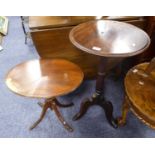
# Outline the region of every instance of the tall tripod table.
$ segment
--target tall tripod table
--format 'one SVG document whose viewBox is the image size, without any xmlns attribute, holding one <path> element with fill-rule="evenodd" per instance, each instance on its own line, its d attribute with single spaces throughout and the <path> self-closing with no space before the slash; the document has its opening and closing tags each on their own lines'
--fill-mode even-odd
<svg viewBox="0 0 155 155">
<path fill-rule="evenodd" d="M 87 99 L 81 103 L 80 111 L 73 117 L 73 120 L 76 120 L 82 117 L 86 112 L 89 107 L 93 105 L 97 105 L 101 106 L 104 110 L 108 121 L 113 127 L 117 127 L 117 122 L 113 115 L 113 106 L 111 102 L 105 100 L 104 93 L 104 79 L 107 73 L 120 62 L 125 58 L 139 54 L 146 50 L 149 46 L 150 42 L 150 39 L 146 33 L 142 30 L 132 25 L 126 23 L 114 21 L 106 20 L 96 20 L 83 23 L 77 26 L 72 29 L 69 35 L 70 41 L 78 48 L 85 52 L 95 55 L 99 56 L 99 62 L 97 79 L 96 84 L 96 92 L 93 94 L 91 99 Z M 83 60 L 86 61 L 88 60 Z"/>
</svg>

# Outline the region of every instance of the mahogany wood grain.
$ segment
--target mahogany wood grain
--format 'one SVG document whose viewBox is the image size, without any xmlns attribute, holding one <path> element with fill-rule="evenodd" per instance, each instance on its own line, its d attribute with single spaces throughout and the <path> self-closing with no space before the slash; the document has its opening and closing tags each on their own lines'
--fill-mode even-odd
<svg viewBox="0 0 155 155">
<path fill-rule="evenodd" d="M 68 27 L 64 28 L 58 28 L 41 31 L 33 31 L 31 34 L 37 50 L 41 58 L 62 58 L 70 61 L 76 64 L 83 70 L 86 79 L 87 78 L 93 78 L 97 73 L 97 67 L 99 59 L 98 56 L 96 56 L 89 54 L 83 52 L 72 45 L 69 39 L 69 33 L 72 28 L 73 27 Z"/>
<path fill-rule="evenodd" d="M 133 56 L 139 54 L 144 51 L 149 47 L 150 43 L 150 39 L 148 35 L 142 30 L 130 24 L 125 23 L 116 21 L 104 20 L 100 20 L 96 21 L 91 21 L 84 23 L 80 24 L 72 29 L 69 36 L 71 41 L 75 46 L 84 51 L 95 55 L 107 57 L 126 57 Z"/>
<path fill-rule="evenodd" d="M 123 118 L 119 119 L 119 124 L 124 124 L 126 121 L 127 109 L 131 108 L 134 113 L 146 124 L 153 128 L 155 128 L 155 59 L 153 60 L 152 60 L 150 64 L 148 63 L 143 63 L 136 66 L 129 70 L 125 78 L 125 85 L 126 95 L 125 106 L 127 103 L 129 107 L 122 110 L 122 117 Z"/>
<path fill-rule="evenodd" d="M 45 29 L 54 28 L 70 26 L 79 24 L 80 23 L 85 22 L 87 21 L 96 19 L 96 16 L 30 16 L 29 19 L 29 28 L 32 29 Z"/>
<path fill-rule="evenodd" d="M 80 68 L 76 65 L 68 61 L 61 59 L 56 59 L 52 60 L 50 59 L 41 59 L 39 60 L 31 60 L 24 63 L 22 63 L 18 65 L 14 68 L 7 74 L 6 81 L 7 86 L 14 92 L 21 95 L 29 97 L 44 98 L 49 98 L 58 96 L 66 94 L 74 90 L 79 86 L 83 79 L 83 73 Z"/>
<path fill-rule="evenodd" d="M 130 21 L 134 23 L 136 23 L 139 21 L 142 21 L 144 18 L 137 16 L 30 16 L 29 19 L 29 27 L 31 30 L 36 29 L 47 29 L 52 28 L 63 27 L 75 25 L 92 20 L 99 19 L 115 20 L 120 21 Z M 143 27 L 142 24 L 141 26 Z M 136 20 L 137 22 L 135 22 Z"/>
<path fill-rule="evenodd" d="M 132 23 L 132 24 L 144 29 L 146 21 L 145 18 L 138 17 L 124 16 L 117 16 L 119 17 L 113 16 L 112 17 L 106 16 L 54 16 L 30 16 L 29 19 L 30 20 L 29 27 L 30 25 L 32 39 L 37 51 L 41 58 L 64 58 L 73 62 L 79 65 L 84 72 L 85 76 L 85 78 L 94 78 L 97 74 L 97 68 L 99 60 L 98 56 L 89 54 L 88 53 L 80 52 L 80 50 L 74 47 L 69 40 L 68 36 L 71 29 L 78 24 L 85 22 L 89 20 L 100 19 L 104 19 L 119 20 Z M 83 61 L 86 60 L 88 61 Z"/>
<path fill-rule="evenodd" d="M 151 39 L 151 43 L 149 48 L 145 52 L 141 54 L 137 57 L 136 56 L 136 61 L 135 65 L 140 64 L 138 63 L 142 63 L 148 61 L 150 61 L 154 56 L 155 58 L 155 16 L 150 16 L 148 17 L 147 18 L 146 27 L 145 29 L 148 34 L 149 35 Z"/>
<path fill-rule="evenodd" d="M 6 83 L 9 88 L 14 92 L 20 95 L 27 96 L 25 97 L 45 98 L 45 100 L 44 104 L 41 104 L 43 109 L 41 114 L 39 118 L 30 128 L 30 130 L 34 129 L 42 120 L 45 116 L 46 112 L 49 108 L 54 111 L 56 115 L 64 127 L 66 129 L 71 132 L 73 131 L 72 127 L 67 123 L 61 114 L 58 109 L 58 107 L 68 107 L 73 105 L 73 103 L 69 104 L 62 104 L 55 98 L 58 96 L 64 95 L 69 93 L 76 89 L 81 83 L 83 79 L 84 75 L 81 69 L 76 65 L 66 60 L 60 59 L 44 59 L 36 60 L 38 59 L 34 60 L 31 60 L 20 64 L 10 70 L 6 77 Z"/>
<path fill-rule="evenodd" d="M 155 16 L 150 16 L 149 15 L 148 20 L 146 27 L 147 25 L 146 30 L 150 37 L 152 37 L 153 33 L 155 30 Z"/>
<path fill-rule="evenodd" d="M 108 16 L 104 17 L 104 19 L 111 20 L 124 21 L 128 21 L 137 20 L 143 17 L 141 16 Z"/>
</svg>

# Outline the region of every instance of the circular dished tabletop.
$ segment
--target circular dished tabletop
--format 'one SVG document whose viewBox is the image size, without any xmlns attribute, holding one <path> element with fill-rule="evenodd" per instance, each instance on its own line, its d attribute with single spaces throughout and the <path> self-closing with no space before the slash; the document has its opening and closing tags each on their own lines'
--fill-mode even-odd
<svg viewBox="0 0 155 155">
<path fill-rule="evenodd" d="M 144 31 L 137 27 L 127 23 L 115 21 L 107 20 L 93 20 L 95 21 L 90 21 L 85 23 L 79 24 L 80 25 L 74 27 L 70 32 L 69 37 L 71 42 L 78 48 L 88 53 L 100 56 L 111 57 L 127 57 L 139 54 L 148 48 L 150 44 L 150 39 L 148 35 Z"/>
<path fill-rule="evenodd" d="M 155 70 L 152 71 L 149 75 L 145 73 L 145 70 L 149 64 L 150 63 L 143 63 L 136 66 L 129 70 L 125 78 L 125 87 L 126 93 L 131 102 L 130 105 L 131 106 L 133 111 L 144 121 L 152 127 L 155 128 Z"/>
<path fill-rule="evenodd" d="M 78 66 L 73 63 L 66 60 L 60 59 L 39 59 L 41 60 L 35 59 L 37 60 L 31 60 L 20 64 L 11 69 L 9 73 L 7 74 L 6 81 L 7 86 L 14 92 L 20 95 L 27 96 L 27 97 L 46 98 L 55 97 L 60 95 L 64 95 L 76 89 L 81 83 L 83 79 L 84 75 L 82 71 Z"/>
</svg>

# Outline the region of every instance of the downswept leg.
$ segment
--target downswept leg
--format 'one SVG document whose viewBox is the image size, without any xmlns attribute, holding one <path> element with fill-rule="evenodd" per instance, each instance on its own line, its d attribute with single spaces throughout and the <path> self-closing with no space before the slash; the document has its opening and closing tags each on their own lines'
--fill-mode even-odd
<svg viewBox="0 0 155 155">
<path fill-rule="evenodd" d="M 55 102 L 57 106 L 65 108 L 75 105 L 73 103 L 65 104 L 61 104 L 55 97 L 54 102 Z"/>
<path fill-rule="evenodd" d="M 118 118 L 118 125 L 121 126 L 125 125 L 127 116 L 127 114 L 130 108 L 129 105 L 130 102 L 127 96 L 125 96 L 122 107 L 122 116 Z"/>
<path fill-rule="evenodd" d="M 92 105 L 91 101 L 88 100 L 90 99 L 86 99 L 86 100 L 82 102 L 80 108 L 79 112 L 75 115 L 74 116 L 72 119 L 74 121 L 79 119 L 87 112 L 88 108 Z"/>
<path fill-rule="evenodd" d="M 46 113 L 46 112 L 48 109 L 49 108 L 54 111 L 56 115 L 65 128 L 69 131 L 72 132 L 73 130 L 66 122 L 59 111 L 57 107 L 57 103 L 55 103 L 56 98 L 53 97 L 53 98 L 46 99 L 44 104 L 40 103 L 42 104 L 39 103 L 39 104 L 43 109 L 39 119 L 30 127 L 30 130 L 34 129 L 42 120 L 44 117 Z M 65 105 L 65 106 L 69 106 L 70 104 L 69 105 Z M 60 102 L 60 106 L 62 105 Z"/>
<path fill-rule="evenodd" d="M 50 108 L 52 109 L 50 110 L 53 110 L 60 121 L 67 130 L 71 132 L 73 131 L 72 127 L 70 127 L 70 126 L 65 120 L 59 111 L 55 102 L 53 102 Z"/>
<path fill-rule="evenodd" d="M 113 114 L 113 107 L 111 102 L 109 101 L 103 101 L 101 102 L 102 101 L 98 102 L 98 105 L 102 107 L 104 109 L 106 117 L 109 123 L 115 128 L 117 128 L 118 127 L 116 119 L 114 119 Z"/>
<path fill-rule="evenodd" d="M 42 120 L 44 117 L 48 108 L 50 108 L 52 103 L 51 102 L 53 101 L 45 101 L 44 105 L 43 106 L 42 112 L 39 119 L 30 127 L 30 130 L 34 129 Z"/>
</svg>

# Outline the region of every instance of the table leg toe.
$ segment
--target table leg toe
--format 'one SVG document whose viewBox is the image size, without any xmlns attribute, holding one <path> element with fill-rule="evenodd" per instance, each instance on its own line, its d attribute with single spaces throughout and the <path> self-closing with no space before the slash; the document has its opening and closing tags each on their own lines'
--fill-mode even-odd
<svg viewBox="0 0 155 155">
<path fill-rule="evenodd" d="M 42 112 L 39 119 L 30 127 L 30 130 L 34 129 L 43 119 L 46 113 L 47 109 L 51 107 L 52 102 L 50 101 L 45 101 L 45 103 L 44 104 L 40 103 L 38 103 L 42 108 Z"/>
<path fill-rule="evenodd" d="M 65 120 L 59 111 L 56 104 L 54 102 L 51 107 L 60 121 L 63 125 L 65 129 L 66 129 L 71 132 L 73 131 L 73 129 Z"/>
<path fill-rule="evenodd" d="M 118 120 L 114 119 L 113 114 L 113 107 L 111 102 L 109 101 L 103 101 L 97 104 L 100 106 L 104 109 L 105 113 L 107 119 L 110 124 L 111 125 L 115 128 L 117 128 L 118 127 L 117 122 L 117 121 Z"/>
<path fill-rule="evenodd" d="M 80 111 L 75 115 L 74 116 L 72 119 L 74 121 L 75 121 L 81 118 L 87 111 L 91 104 L 92 103 L 88 100 L 90 99 L 86 99 L 85 101 L 81 103 Z"/>
<path fill-rule="evenodd" d="M 42 112 L 39 119 L 30 127 L 30 130 L 34 129 L 42 120 L 44 117 L 48 108 L 50 107 L 50 103 L 48 102 L 46 102 L 43 106 Z"/>
</svg>

